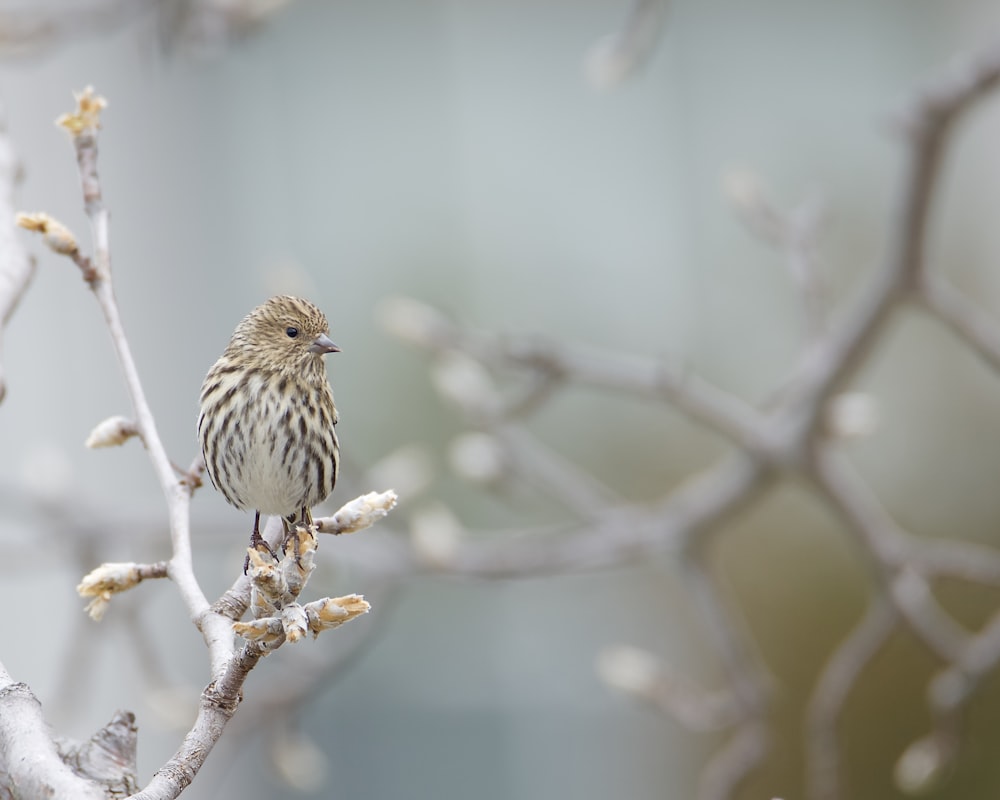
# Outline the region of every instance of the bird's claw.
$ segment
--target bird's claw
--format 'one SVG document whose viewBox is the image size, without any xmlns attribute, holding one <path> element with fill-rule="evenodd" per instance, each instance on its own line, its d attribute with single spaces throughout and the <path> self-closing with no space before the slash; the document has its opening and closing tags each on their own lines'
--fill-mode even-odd
<svg viewBox="0 0 1000 800">
<path fill-rule="evenodd" d="M 300 538 L 298 534 L 297 527 L 289 529 L 282 543 L 281 549 L 283 554 L 287 554 L 287 545 L 291 539 L 293 547 L 293 552 L 297 566 L 301 568 L 301 555 Z"/>
<path fill-rule="evenodd" d="M 275 562 L 279 561 L 277 554 L 259 532 L 258 530 L 254 530 L 251 535 L 249 548 L 267 552 L 273 558 Z M 250 557 L 249 551 L 245 558 L 243 571 L 245 576 L 248 572 Z"/>
</svg>

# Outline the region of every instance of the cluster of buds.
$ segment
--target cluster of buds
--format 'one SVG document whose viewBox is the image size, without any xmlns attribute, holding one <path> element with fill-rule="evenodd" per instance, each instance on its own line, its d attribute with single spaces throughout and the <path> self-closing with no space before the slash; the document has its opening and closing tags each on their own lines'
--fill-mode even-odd
<svg viewBox="0 0 1000 800">
<path fill-rule="evenodd" d="M 100 128 L 100 115 L 107 106 L 106 98 L 96 94 L 92 86 L 87 86 L 82 92 L 73 92 L 78 105 L 76 111 L 62 115 L 56 120 L 56 124 L 69 132 L 74 137 L 79 136 L 86 131 L 94 131 Z"/>
<path fill-rule="evenodd" d="M 311 632 L 314 637 L 324 630 L 336 627 L 369 611 L 370 606 L 362 596 L 354 594 L 336 598 L 324 598 L 301 606 L 297 601 L 315 566 L 316 526 L 298 525 L 286 541 L 284 555 L 278 562 L 269 554 L 252 547 L 249 551 L 249 575 L 252 585 L 250 609 L 254 620 L 234 623 L 234 632 L 246 639 L 257 643 L 272 651 L 286 641 L 295 643 Z"/>
</svg>

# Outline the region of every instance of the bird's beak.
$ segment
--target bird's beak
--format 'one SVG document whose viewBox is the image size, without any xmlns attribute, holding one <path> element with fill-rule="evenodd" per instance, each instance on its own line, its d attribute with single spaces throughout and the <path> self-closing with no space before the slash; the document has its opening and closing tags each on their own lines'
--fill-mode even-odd
<svg viewBox="0 0 1000 800">
<path fill-rule="evenodd" d="M 326 334 L 320 334 L 309 348 L 309 352 L 316 354 L 324 354 L 336 352 L 341 352 L 341 348 L 336 345 Z"/>
</svg>

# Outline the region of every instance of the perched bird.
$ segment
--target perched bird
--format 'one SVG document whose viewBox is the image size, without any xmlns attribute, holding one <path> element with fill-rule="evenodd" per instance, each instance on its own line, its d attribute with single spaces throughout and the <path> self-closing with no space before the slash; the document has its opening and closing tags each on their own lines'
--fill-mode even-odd
<svg viewBox="0 0 1000 800">
<path fill-rule="evenodd" d="M 271 550 L 259 533 L 260 514 L 281 516 L 287 541 L 291 522 L 312 522 L 311 508 L 326 499 L 333 489 L 339 472 L 339 444 L 335 429 L 339 417 L 322 356 L 341 349 L 330 340 L 328 321 L 316 305 L 292 296 L 275 296 L 256 308 L 238 324 L 225 351 L 208 372 L 201 389 L 198 434 L 208 475 L 216 489 L 236 508 L 256 510 L 250 546 Z"/>
</svg>

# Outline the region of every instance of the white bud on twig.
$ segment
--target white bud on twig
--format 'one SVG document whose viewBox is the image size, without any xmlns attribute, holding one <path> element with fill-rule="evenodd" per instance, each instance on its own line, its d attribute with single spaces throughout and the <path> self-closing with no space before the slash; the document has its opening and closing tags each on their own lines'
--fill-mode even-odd
<svg viewBox="0 0 1000 800">
<path fill-rule="evenodd" d="M 324 533 L 341 534 L 353 533 L 369 527 L 387 515 L 395 506 L 398 500 L 396 492 L 391 489 L 380 493 L 370 492 L 355 499 L 346 504 L 331 517 L 314 520 L 318 532 Z"/>
<path fill-rule="evenodd" d="M 878 403 L 872 395 L 860 392 L 850 392 L 837 395 L 831 399 L 827 408 L 826 421 L 826 430 L 830 436 L 840 439 L 854 439 L 866 437 L 875 433 L 880 422 Z"/>
<path fill-rule="evenodd" d="M 439 311 L 427 304 L 409 297 L 396 296 L 384 298 L 377 306 L 375 314 L 377 322 L 385 332 L 404 342 L 418 346 L 434 348 L 442 346 L 451 336 L 452 325 Z"/>
<path fill-rule="evenodd" d="M 508 465 L 505 450 L 495 436 L 481 432 L 468 432 L 457 437 L 451 442 L 448 453 L 450 465 L 456 474 L 472 482 L 486 484 L 496 481 L 503 476 Z"/>
<path fill-rule="evenodd" d="M 311 738 L 299 732 L 286 729 L 277 736 L 272 747 L 271 754 L 278 771 L 288 784 L 299 791 L 307 793 L 314 793 L 322 789 L 326 782 L 328 767 L 328 759 L 324 753 Z"/>
<path fill-rule="evenodd" d="M 297 599 L 315 568 L 315 555 L 318 543 L 315 533 L 315 525 L 311 527 L 300 524 L 294 528 L 291 535 L 284 543 L 285 552 L 280 564 L 284 579 L 291 600 Z"/>
<path fill-rule="evenodd" d="M 647 62 L 660 38 L 665 16 L 666 0 L 635 0 L 629 17 L 623 29 L 600 39 L 591 49 L 585 60 L 584 70 L 587 81 L 595 90 L 604 91 L 614 89 L 636 72 Z"/>
<path fill-rule="evenodd" d="M 622 645 L 606 649 L 599 655 L 597 667 L 598 674 L 610 687 L 632 695 L 647 697 L 654 693 L 661 680 L 662 668 L 659 659 L 647 651 L 631 646 Z"/>
<path fill-rule="evenodd" d="M 453 562 L 464 533 L 462 525 L 450 508 L 439 502 L 434 502 L 423 507 L 414 513 L 410 520 L 410 532 L 412 545 L 418 558 L 430 566 L 447 567 Z"/>
<path fill-rule="evenodd" d="M 399 447 L 381 459 L 368 470 L 368 478 L 371 483 L 377 485 L 389 485 L 395 487 L 396 494 L 412 499 L 426 490 L 434 477 L 434 461 L 429 449 L 424 445 L 413 443 Z"/>
<path fill-rule="evenodd" d="M 352 594 L 335 598 L 326 598 L 306 604 L 303 608 L 307 618 L 309 630 L 316 636 L 324 630 L 337 627 L 361 615 L 368 613 L 371 607 L 362 595 Z"/>
<path fill-rule="evenodd" d="M 234 632 L 245 639 L 265 646 L 271 646 L 279 644 L 284 640 L 284 631 L 281 619 L 273 616 L 252 620 L 248 622 L 234 622 L 233 627 Z"/>
<path fill-rule="evenodd" d="M 441 356 L 432 367 L 431 377 L 434 385 L 443 398 L 453 403 L 464 411 L 475 411 L 488 410 L 496 404 L 497 392 L 489 371 L 478 361 L 467 354 L 456 351 L 449 351 Z"/>
<path fill-rule="evenodd" d="M 897 761 L 894 770 L 894 781 L 898 789 L 908 795 L 926 794 L 938 785 L 951 758 L 950 749 L 945 746 L 940 736 L 932 734 L 910 744 Z"/>
<path fill-rule="evenodd" d="M 85 447 L 93 449 L 106 447 L 119 446 L 130 438 L 139 434 L 138 429 L 135 422 L 122 416 L 112 416 L 99 423 L 91 432 L 85 442 Z"/>
<path fill-rule="evenodd" d="M 251 604 L 251 612 L 255 619 L 273 616 L 277 612 L 288 592 L 288 588 L 284 573 L 270 555 L 254 547 L 247 550 L 248 560 L 248 576 L 252 583 Z"/>
<path fill-rule="evenodd" d="M 736 168 L 729 171 L 723 176 L 723 193 L 727 200 L 739 211 L 756 213 L 766 203 L 762 186 L 759 177 L 749 170 Z"/>
<path fill-rule="evenodd" d="M 74 485 L 74 473 L 72 463 L 66 451 L 57 445 L 42 444 L 30 449 L 21 466 L 20 475 L 25 489 L 34 497 L 43 502 L 54 503 L 65 502 Z"/>
<path fill-rule="evenodd" d="M 166 573 L 166 562 L 150 566 L 144 566 L 133 562 L 117 563 L 109 562 L 101 565 L 87 574 L 76 588 L 80 597 L 93 597 L 86 610 L 93 620 L 100 621 L 107 609 L 112 595 L 130 589 L 147 577 L 164 577 Z"/>
<path fill-rule="evenodd" d="M 293 603 L 282 608 L 280 614 L 280 618 L 282 622 L 282 627 L 285 633 L 286 639 L 289 643 L 295 643 L 305 636 L 308 626 L 307 616 L 304 608 L 296 603 Z"/>
<path fill-rule="evenodd" d="M 18 226 L 29 231 L 41 233 L 43 237 L 43 242 L 51 249 L 58 254 L 72 256 L 79 252 L 78 244 L 74 235 L 65 225 L 44 212 L 28 213 L 20 212 L 15 216 L 15 221 Z"/>
</svg>

